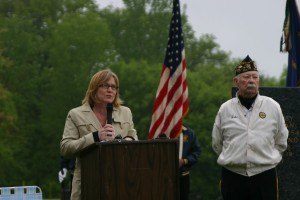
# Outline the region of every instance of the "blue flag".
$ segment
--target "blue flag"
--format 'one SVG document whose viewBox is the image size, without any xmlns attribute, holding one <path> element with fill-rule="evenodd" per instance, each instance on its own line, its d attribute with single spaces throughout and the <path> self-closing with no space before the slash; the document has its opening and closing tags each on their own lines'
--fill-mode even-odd
<svg viewBox="0 0 300 200">
<path fill-rule="evenodd" d="M 283 28 L 284 36 L 281 41 L 281 46 L 284 42 L 285 47 L 286 48 L 280 51 L 286 51 L 289 53 L 288 60 L 288 67 L 286 85 L 288 87 L 299 87 L 300 85 L 300 18 L 299 11 L 296 0 L 287 0 L 286 5 L 286 14 Z"/>
</svg>

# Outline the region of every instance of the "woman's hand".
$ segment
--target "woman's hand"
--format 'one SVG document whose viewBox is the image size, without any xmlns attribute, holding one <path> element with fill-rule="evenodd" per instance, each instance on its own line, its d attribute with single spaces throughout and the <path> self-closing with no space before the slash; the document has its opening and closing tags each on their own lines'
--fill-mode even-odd
<svg viewBox="0 0 300 200">
<path fill-rule="evenodd" d="M 100 141 L 104 141 L 102 140 L 106 141 L 113 140 L 115 137 L 115 131 L 112 125 L 110 124 L 105 124 L 107 125 L 103 126 L 101 130 L 100 130 L 98 134 L 99 136 Z"/>
</svg>

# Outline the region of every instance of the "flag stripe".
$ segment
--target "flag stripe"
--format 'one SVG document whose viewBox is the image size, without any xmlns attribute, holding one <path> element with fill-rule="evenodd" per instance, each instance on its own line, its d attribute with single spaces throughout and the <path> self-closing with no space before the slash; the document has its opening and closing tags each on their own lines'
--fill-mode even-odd
<svg viewBox="0 0 300 200">
<path fill-rule="evenodd" d="M 149 140 L 155 138 L 160 134 L 163 133 L 172 138 L 177 137 L 181 131 L 183 117 L 188 113 L 188 89 L 186 77 L 186 65 L 184 48 L 183 35 L 182 31 L 179 0 L 173 0 L 173 13 L 170 25 L 169 34 L 169 39 L 160 79 L 152 112 L 152 119 L 148 136 Z"/>
<path fill-rule="evenodd" d="M 170 132 L 169 127 L 173 127 L 168 125 L 172 125 L 171 120 L 174 116 L 175 110 L 180 109 L 184 97 L 186 102 L 182 105 L 185 105 L 183 110 L 187 110 L 188 103 L 187 100 L 187 83 L 186 79 L 182 80 L 184 76 L 184 72 L 183 74 L 180 73 L 174 85 L 171 84 L 174 83 L 169 80 L 170 86 L 172 88 L 168 93 L 167 98 L 168 96 L 168 101 L 165 103 L 160 104 L 159 100 L 163 99 L 162 98 L 158 98 L 155 104 L 156 106 L 160 105 L 160 107 L 165 107 L 165 109 L 158 109 L 158 112 L 153 115 L 159 116 L 152 129 L 156 129 L 156 132 L 152 135 L 156 136 L 160 133 Z M 157 127 L 159 126 L 161 121 L 163 121 L 165 125 L 163 127 L 159 128 Z M 185 65 L 181 65 L 183 69 L 182 71 L 186 71 Z M 182 85 L 183 90 L 177 89 Z M 182 113 L 181 109 L 180 117 L 178 118 L 182 117 L 181 113 Z M 174 119 L 174 121 L 177 122 L 177 118 Z M 165 86 L 168 84 L 167 82 Z M 180 67 L 177 68 L 180 69 Z M 162 94 L 162 92 L 159 93 Z M 177 92 L 177 94 L 174 93 Z M 165 88 L 167 87 L 162 87 Z M 176 124 L 178 123 L 173 123 Z M 175 135 L 177 134 L 172 134 Z"/>
<path fill-rule="evenodd" d="M 157 131 L 151 135 L 149 136 L 153 137 L 156 136 L 160 133 L 170 132 L 170 127 L 172 127 L 172 124 L 177 124 L 181 121 L 182 113 L 185 114 L 187 110 L 188 105 L 187 96 L 187 82 L 186 80 L 182 81 L 184 75 L 180 75 L 177 79 L 171 90 L 169 91 L 168 100 L 167 102 L 163 103 L 162 102 L 158 108 L 162 108 L 165 107 L 165 109 L 158 109 L 154 114 L 155 116 L 159 116 L 156 121 L 154 125 L 152 125 L 153 129 Z M 179 133 L 181 129 L 180 128 L 176 128 L 176 132 L 171 134 L 171 136 L 175 136 L 178 132 Z M 177 88 L 181 86 L 181 81 L 182 83 L 182 90 L 178 89 Z M 184 102 L 183 105 L 184 105 L 182 110 L 181 106 L 181 103 Z M 162 121 L 164 125 L 164 127 L 160 126 Z M 159 101 L 156 101 L 156 105 L 158 105 Z M 174 122 L 172 123 L 171 122 L 172 118 Z M 179 111 L 175 113 L 176 109 L 177 110 Z M 153 133 L 153 130 L 149 131 Z"/>
</svg>

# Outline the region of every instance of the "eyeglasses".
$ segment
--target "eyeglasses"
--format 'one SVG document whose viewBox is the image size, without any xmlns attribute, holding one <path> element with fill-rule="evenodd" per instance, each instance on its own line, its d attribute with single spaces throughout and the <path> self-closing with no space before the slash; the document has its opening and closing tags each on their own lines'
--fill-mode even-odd
<svg viewBox="0 0 300 200">
<path fill-rule="evenodd" d="M 107 90 L 110 88 L 114 91 L 115 91 L 119 88 L 117 86 L 112 84 L 113 85 L 107 84 L 102 84 L 98 87 L 101 87 Z"/>
</svg>

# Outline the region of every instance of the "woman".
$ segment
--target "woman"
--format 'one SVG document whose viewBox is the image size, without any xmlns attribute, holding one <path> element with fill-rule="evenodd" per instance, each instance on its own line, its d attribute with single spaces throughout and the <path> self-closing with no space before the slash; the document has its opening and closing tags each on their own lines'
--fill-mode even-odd
<svg viewBox="0 0 300 200">
<path fill-rule="evenodd" d="M 95 142 L 113 140 L 116 135 L 121 135 L 123 139 L 130 140 L 136 140 L 138 139 L 132 119 L 132 114 L 129 108 L 120 105 L 122 102 L 119 96 L 119 81 L 117 75 L 110 70 L 106 69 L 98 72 L 92 77 L 81 106 L 80 106 L 69 111 L 66 121 L 63 135 L 60 144 L 61 154 L 65 157 L 74 157 L 76 153 Z M 71 200 L 81 200 L 81 171 L 80 158 L 77 156 L 72 186 Z M 108 103 L 113 103 L 113 109 L 112 116 L 113 120 L 112 124 L 107 124 L 107 109 L 106 107 Z"/>
</svg>

